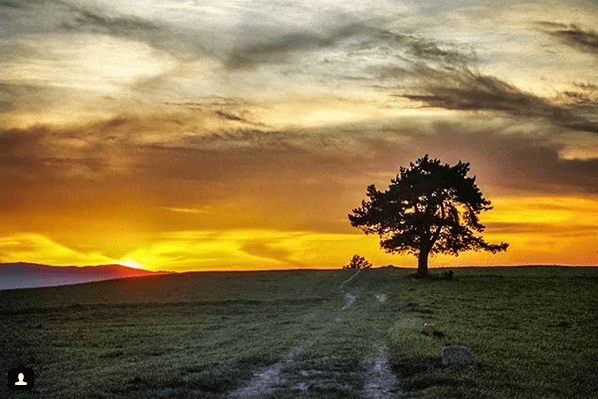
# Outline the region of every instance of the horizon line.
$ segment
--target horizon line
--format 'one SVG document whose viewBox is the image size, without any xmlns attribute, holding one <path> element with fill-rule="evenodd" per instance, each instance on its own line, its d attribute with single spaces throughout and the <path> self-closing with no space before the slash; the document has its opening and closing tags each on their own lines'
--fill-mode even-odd
<svg viewBox="0 0 598 399">
<path fill-rule="evenodd" d="M 207 272 L 211 273 L 218 272 L 263 272 L 286 271 L 305 271 L 309 270 L 313 271 L 324 270 L 343 270 L 343 266 L 335 267 L 296 267 L 269 269 L 216 269 L 184 270 L 179 271 L 171 270 L 158 270 L 140 269 L 116 263 L 97 264 L 87 265 L 56 265 L 32 262 L 20 261 L 16 262 L 0 262 L 0 266 L 22 264 L 60 268 L 67 268 L 69 267 L 80 268 L 110 266 L 117 266 L 125 268 L 143 271 L 150 273 L 169 273 L 173 274 Z M 522 267 L 556 267 L 579 268 L 598 268 L 598 264 L 590 265 L 561 264 L 551 263 L 540 263 L 538 264 L 497 265 L 479 265 L 453 266 L 429 266 L 429 270 L 454 269 L 477 268 L 499 268 Z M 411 269 L 416 270 L 418 266 L 399 266 L 388 264 L 387 265 L 373 266 L 370 269 L 377 269 L 390 267 L 400 269 Z"/>
</svg>

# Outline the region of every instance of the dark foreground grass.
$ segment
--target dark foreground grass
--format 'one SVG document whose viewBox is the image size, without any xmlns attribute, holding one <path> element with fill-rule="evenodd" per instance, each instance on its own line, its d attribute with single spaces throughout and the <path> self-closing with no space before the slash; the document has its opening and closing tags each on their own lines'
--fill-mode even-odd
<svg viewBox="0 0 598 399">
<path fill-rule="evenodd" d="M 598 390 L 598 296 L 598 269 L 529 267 L 521 268 L 456 269 L 454 281 L 413 280 L 407 276 L 412 270 L 388 268 L 363 271 L 340 289 L 354 271 L 303 271 L 247 273 L 196 273 L 27 290 L 0 291 L 0 325 L 1 373 L 21 363 L 36 370 L 36 389 L 32 392 L 21 392 L 19 397 L 62 398 L 224 398 L 253 382 L 258 374 L 296 352 L 295 360 L 285 368 L 285 381 L 263 397 L 291 398 L 304 397 L 363 397 L 367 363 L 384 347 L 400 390 L 407 398 L 593 398 Z M 479 364 L 474 368 L 458 370 L 442 367 L 439 356 L 442 346 L 451 342 L 471 347 Z M 423 323 L 433 323 L 437 335 L 422 334 Z M 347 307 L 347 292 L 358 298 L 353 306 Z M 4 384 L 0 389 L 0 397 L 11 397 Z"/>
</svg>

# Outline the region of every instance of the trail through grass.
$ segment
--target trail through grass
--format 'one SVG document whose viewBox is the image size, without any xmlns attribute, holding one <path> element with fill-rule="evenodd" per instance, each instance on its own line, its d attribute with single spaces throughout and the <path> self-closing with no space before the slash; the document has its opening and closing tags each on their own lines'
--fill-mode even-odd
<svg viewBox="0 0 598 399">
<path fill-rule="evenodd" d="M 340 310 L 335 309 L 323 311 L 322 307 L 315 309 L 311 320 L 303 325 L 308 325 L 316 321 L 323 327 L 312 330 L 312 335 L 282 360 L 255 374 L 253 379 L 244 387 L 233 392 L 230 397 L 247 399 L 274 397 L 308 397 L 344 398 L 348 397 L 383 398 L 395 398 L 396 380 L 390 369 L 382 346 L 378 346 L 380 352 L 376 358 L 367 361 L 359 360 L 370 349 L 356 355 L 352 362 L 346 363 L 344 358 L 335 358 L 336 353 L 329 348 L 323 351 L 320 342 L 330 342 L 333 337 L 345 337 L 346 331 L 345 319 L 351 320 L 355 315 L 348 311 L 356 305 L 359 297 L 345 291 L 345 303 Z M 372 334 L 371 346 L 382 345 L 384 334 Z M 352 347 L 353 342 L 341 340 L 336 346 Z M 341 289 L 358 275 L 359 270 L 341 284 Z M 318 351 L 319 355 L 311 354 L 302 358 L 301 354 Z M 381 302 L 380 298 L 385 298 L 385 293 L 375 297 Z M 333 286 L 331 294 L 335 296 L 335 290 Z M 313 362 L 316 358 L 320 362 Z"/>
<path fill-rule="evenodd" d="M 123 280 L 70 286 L 0 292 L 0 347 L 2 351 L 1 372 L 22 363 L 36 371 L 36 387 L 31 397 L 50 398 L 232 398 L 244 397 L 284 398 L 593 398 L 598 390 L 598 300 L 594 292 L 598 282 L 598 269 L 540 268 L 457 269 L 454 281 L 426 281 L 407 278 L 411 270 L 388 268 L 356 272 L 350 270 L 235 273 L 194 273 Z M 451 343 L 466 345 L 474 351 L 478 367 L 460 370 L 440 366 L 440 348 Z M 424 323 L 434 324 L 438 336 L 422 333 Z M 7 397 L 11 393 L 2 385 L 0 397 Z"/>
</svg>

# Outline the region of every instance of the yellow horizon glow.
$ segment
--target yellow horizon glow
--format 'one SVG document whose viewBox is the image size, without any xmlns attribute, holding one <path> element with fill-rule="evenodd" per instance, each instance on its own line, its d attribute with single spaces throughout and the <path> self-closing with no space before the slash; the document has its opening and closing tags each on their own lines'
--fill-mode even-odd
<svg viewBox="0 0 598 399">
<path fill-rule="evenodd" d="M 74 250 L 46 235 L 27 233 L 0 237 L 0 261 L 5 262 L 25 261 L 60 265 L 114 263 L 145 270 L 195 271 L 232 270 L 269 270 L 311 268 L 329 269 L 343 267 L 355 253 L 363 256 L 376 266 L 391 265 L 403 267 L 416 267 L 417 261 L 413 255 L 389 255 L 379 248 L 379 237 L 353 233 L 326 233 L 311 231 L 285 231 L 264 228 L 248 229 L 241 228 L 220 230 L 194 230 L 163 232 L 143 239 L 137 248 L 118 258 L 113 255 L 108 241 L 102 243 L 102 248 L 92 248 L 88 251 Z M 483 215 L 481 221 L 488 226 L 483 235 L 489 243 L 509 242 L 508 251 L 495 254 L 484 252 L 465 252 L 457 256 L 437 255 L 429 257 L 430 267 L 491 266 L 506 266 L 531 264 L 558 264 L 582 266 L 597 266 L 595 240 L 598 223 L 598 201 L 585 198 L 531 196 L 527 197 L 499 197 L 492 199 L 495 208 Z M 82 232 L 79 239 L 83 242 L 93 241 Z"/>
<path fill-rule="evenodd" d="M 146 266 L 132 259 L 129 258 L 125 259 L 126 260 L 115 262 L 120 265 L 133 268 L 142 270 L 146 270 Z"/>
</svg>

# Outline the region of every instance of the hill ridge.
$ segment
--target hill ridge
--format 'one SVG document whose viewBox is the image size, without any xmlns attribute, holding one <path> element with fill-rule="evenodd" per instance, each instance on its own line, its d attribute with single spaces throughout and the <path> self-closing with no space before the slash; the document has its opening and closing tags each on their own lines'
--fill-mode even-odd
<svg viewBox="0 0 598 399">
<path fill-rule="evenodd" d="M 97 281 L 137 277 L 172 274 L 175 272 L 159 271 L 155 272 L 141 269 L 137 269 L 117 264 L 77 266 L 55 266 L 43 264 L 26 262 L 15 262 L 13 263 L 0 263 L 0 290 L 12 289 L 31 288 L 66 285 Z"/>
</svg>

